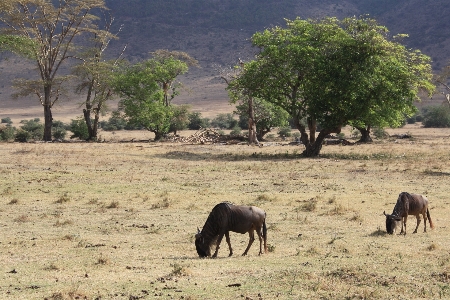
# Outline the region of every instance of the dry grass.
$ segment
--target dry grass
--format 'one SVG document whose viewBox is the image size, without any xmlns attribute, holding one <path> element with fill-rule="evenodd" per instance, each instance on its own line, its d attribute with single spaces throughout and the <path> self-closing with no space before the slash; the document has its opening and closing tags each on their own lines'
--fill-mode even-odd
<svg viewBox="0 0 450 300">
<path fill-rule="evenodd" d="M 0 299 L 246 299 L 388 299 L 400 294 L 404 298 L 450 298 L 450 228 L 446 221 L 449 214 L 450 130 L 410 127 L 388 132 L 392 134 L 409 131 L 415 138 L 410 140 L 387 139 L 370 145 L 348 146 L 324 146 L 320 158 L 300 158 L 301 148 L 273 143 L 260 148 L 237 145 L 192 145 L 156 143 L 1 144 L 0 165 L 9 173 L 0 177 L 0 226 L 2 233 L 0 237 Z M 198 259 L 193 242 L 197 227 L 202 227 L 212 207 L 220 201 L 258 205 L 267 211 L 269 253 L 258 257 L 258 242 L 254 243 L 247 257 L 240 257 L 248 242 L 248 235 L 230 234 L 235 256 L 230 257 L 224 240 L 217 259 Z M 403 191 L 425 194 L 430 201 L 430 213 L 436 228 L 423 234 L 423 221 L 417 234 L 412 234 L 415 218 L 408 218 L 407 236 L 385 234 L 383 211 L 392 212 L 398 194 Z"/>
</svg>

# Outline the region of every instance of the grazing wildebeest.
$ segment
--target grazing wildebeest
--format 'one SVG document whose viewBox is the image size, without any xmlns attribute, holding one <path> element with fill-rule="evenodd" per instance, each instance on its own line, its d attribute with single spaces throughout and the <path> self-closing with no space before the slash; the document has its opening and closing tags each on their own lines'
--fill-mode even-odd
<svg viewBox="0 0 450 300">
<path fill-rule="evenodd" d="M 426 232 L 426 219 L 428 218 L 429 223 L 431 228 L 435 228 L 431 219 L 428 207 L 428 201 L 426 197 L 418 194 L 410 194 L 406 192 L 401 192 L 398 197 L 397 202 L 391 215 L 384 213 L 386 217 L 386 230 L 389 234 L 393 234 L 396 228 L 398 221 L 403 221 L 401 230 L 400 234 L 404 233 L 406 236 L 406 224 L 408 215 L 415 215 L 417 220 L 417 224 L 415 229 L 413 233 L 417 233 L 417 230 L 421 221 L 420 215 L 422 215 L 424 220 L 424 232 Z"/>
<path fill-rule="evenodd" d="M 260 249 L 259 254 L 262 254 L 262 239 L 264 239 L 264 252 L 268 252 L 266 243 L 267 235 L 267 230 L 265 221 L 266 215 L 265 211 L 255 206 L 244 206 L 234 205 L 230 203 L 223 202 L 215 206 L 209 215 L 201 231 L 199 230 L 195 237 L 195 244 L 197 252 L 200 257 L 207 257 L 211 256 L 211 247 L 216 246 L 213 258 L 217 257 L 220 244 L 224 234 L 230 250 L 229 257 L 233 254 L 229 236 L 229 231 L 237 232 L 242 234 L 249 233 L 249 243 L 243 254 L 246 255 L 254 240 L 254 230 L 257 234 L 260 242 Z"/>
</svg>

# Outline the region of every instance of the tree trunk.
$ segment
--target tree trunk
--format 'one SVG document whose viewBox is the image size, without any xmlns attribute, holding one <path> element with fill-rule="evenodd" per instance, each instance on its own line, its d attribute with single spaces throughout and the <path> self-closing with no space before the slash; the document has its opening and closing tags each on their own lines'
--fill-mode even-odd
<svg viewBox="0 0 450 300">
<path fill-rule="evenodd" d="M 95 141 L 97 141 L 98 126 L 99 120 L 99 115 L 97 111 L 95 114 L 94 121 L 92 127 L 92 135 L 91 139 Z"/>
<path fill-rule="evenodd" d="M 332 133 L 339 133 L 341 132 L 341 128 L 336 128 L 332 129 L 322 129 L 316 139 L 314 143 L 309 143 L 305 145 L 306 149 L 304 150 L 302 154 L 307 157 L 315 157 L 319 155 L 322 148 L 323 142 L 326 136 L 327 136 Z"/>
<path fill-rule="evenodd" d="M 315 134 L 316 136 L 317 123 L 315 119 L 310 117 L 307 118 L 308 128 L 310 132 L 309 137 L 309 142 L 313 144 L 314 143 L 316 139 Z"/>
<path fill-rule="evenodd" d="M 250 95 L 249 97 L 248 106 L 248 128 L 249 132 L 248 141 L 249 145 L 255 144 L 259 146 L 259 142 L 257 136 L 256 122 L 254 120 L 254 112 L 253 99 Z"/>
<path fill-rule="evenodd" d="M 259 140 L 263 140 L 264 136 L 271 131 L 269 130 L 271 129 L 264 129 L 260 128 L 257 132 L 257 139 Z"/>
<path fill-rule="evenodd" d="M 367 128 L 359 127 L 356 128 L 360 131 L 361 135 L 361 137 L 358 142 L 361 143 L 369 143 L 373 142 L 372 137 L 371 139 L 370 134 L 371 126 L 369 125 L 368 124 Z"/>
<path fill-rule="evenodd" d="M 164 135 L 162 132 L 158 131 L 153 131 L 153 132 L 155 135 L 154 141 L 158 141 L 162 139 Z"/>
<path fill-rule="evenodd" d="M 88 109 L 83 109 L 83 113 L 86 125 L 88 130 L 88 134 L 89 134 L 88 140 L 91 140 L 93 135 L 93 131 L 92 124 L 90 116 L 90 108 L 86 108 Z M 89 106 L 87 105 L 86 105 L 87 107 Z"/>
<path fill-rule="evenodd" d="M 53 121 L 51 109 L 51 105 L 44 105 L 44 133 L 43 140 L 46 141 L 52 141 L 52 121 Z"/>
<path fill-rule="evenodd" d="M 307 157 L 315 157 L 319 155 L 322 148 L 323 142 L 323 141 L 327 135 L 331 133 L 331 131 L 329 130 L 321 130 L 318 136 L 313 143 L 309 143 L 306 145 L 306 149 L 303 151 L 303 155 Z"/>
<path fill-rule="evenodd" d="M 46 141 L 52 141 L 52 125 L 53 119 L 51 110 L 52 106 L 51 95 L 51 85 L 47 85 L 45 86 L 44 87 L 44 102 L 42 103 L 44 107 L 44 133 L 43 140 Z"/>
<path fill-rule="evenodd" d="M 88 130 L 88 134 L 89 134 L 88 140 L 91 140 L 93 137 L 93 131 L 91 119 L 91 111 L 92 107 L 91 100 L 92 92 L 94 81 L 95 80 L 92 80 L 89 86 L 86 99 L 86 107 L 87 108 L 83 109 L 83 113 L 86 125 Z"/>
<path fill-rule="evenodd" d="M 294 116 L 293 118 L 294 126 L 300 131 L 301 137 L 300 135 L 300 140 L 302 143 L 302 144 L 306 146 L 306 145 L 310 144 L 308 133 L 306 132 L 306 128 L 300 123 L 300 119 L 299 118 Z"/>
</svg>

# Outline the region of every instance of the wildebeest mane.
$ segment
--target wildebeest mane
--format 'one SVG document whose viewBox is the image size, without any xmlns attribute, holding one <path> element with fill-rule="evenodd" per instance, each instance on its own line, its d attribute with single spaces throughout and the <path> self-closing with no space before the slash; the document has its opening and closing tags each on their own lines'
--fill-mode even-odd
<svg viewBox="0 0 450 300">
<path fill-rule="evenodd" d="M 221 227 L 221 224 L 224 224 L 224 218 L 229 218 L 231 215 L 230 211 L 231 211 L 230 207 L 231 203 L 227 202 L 223 202 L 216 205 L 211 212 L 208 217 L 203 227 L 201 232 L 203 241 L 203 244 L 209 245 L 207 246 L 211 248 L 216 244 L 217 239 L 219 235 L 219 231 Z M 198 246 L 196 251 L 199 251 Z"/>
<path fill-rule="evenodd" d="M 402 192 L 400 194 L 397 202 L 394 208 L 392 215 L 395 216 L 399 217 L 403 217 L 408 214 L 408 212 L 410 208 L 410 199 L 412 199 L 412 196 L 407 192 Z"/>
</svg>

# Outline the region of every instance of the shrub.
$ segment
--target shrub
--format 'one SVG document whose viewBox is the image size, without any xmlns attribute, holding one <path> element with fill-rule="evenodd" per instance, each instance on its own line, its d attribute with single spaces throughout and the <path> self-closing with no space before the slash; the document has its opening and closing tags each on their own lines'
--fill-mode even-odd
<svg viewBox="0 0 450 300">
<path fill-rule="evenodd" d="M 387 132 L 386 132 L 384 128 L 380 127 L 374 127 L 373 129 L 373 133 L 376 138 L 381 139 L 387 138 L 389 136 Z"/>
<path fill-rule="evenodd" d="M 128 130 L 137 129 L 134 127 L 129 125 L 125 119 L 121 116 L 120 112 L 116 111 L 114 111 L 108 121 L 104 121 L 100 122 L 100 126 L 103 130 L 108 131 L 114 131 L 127 129 Z"/>
<path fill-rule="evenodd" d="M 233 118 L 233 114 L 229 113 L 227 114 L 220 114 L 215 117 L 211 122 L 211 126 L 215 128 L 226 129 L 232 129 L 238 125 L 238 121 L 237 120 Z"/>
<path fill-rule="evenodd" d="M 14 140 L 15 136 L 15 128 L 11 126 L 9 124 L 3 128 L 0 128 L 0 141 L 9 141 Z"/>
<path fill-rule="evenodd" d="M 87 126 L 84 119 L 80 117 L 74 120 L 72 118 L 70 126 L 70 130 L 73 134 L 70 137 L 71 139 L 76 138 L 78 138 L 82 140 L 86 140 L 89 138 L 89 134 Z"/>
<path fill-rule="evenodd" d="M 360 139 L 361 137 L 361 133 L 358 129 L 354 128 L 351 133 L 351 137 L 355 139 Z"/>
<path fill-rule="evenodd" d="M 230 133 L 231 136 L 240 136 L 242 132 L 242 130 L 239 126 L 235 126 Z"/>
<path fill-rule="evenodd" d="M 413 124 L 420 121 L 417 120 L 420 119 L 421 119 L 420 113 L 419 115 L 418 113 L 406 119 L 406 123 L 409 124 Z"/>
<path fill-rule="evenodd" d="M 15 134 L 15 140 L 19 142 L 28 142 L 31 138 L 31 134 L 29 132 L 22 129 L 19 129 Z"/>
<path fill-rule="evenodd" d="M 169 132 L 174 132 L 175 134 L 179 131 L 184 130 L 188 128 L 189 120 L 189 114 L 190 106 L 188 105 L 180 105 L 178 106 L 173 106 L 173 115 L 171 119 L 170 124 Z"/>
<path fill-rule="evenodd" d="M 20 123 L 22 124 L 21 129 L 17 131 L 16 135 L 16 139 L 20 141 L 25 142 L 31 140 L 42 140 L 44 132 L 44 125 L 41 123 L 39 118 L 36 118 L 32 120 L 21 120 Z M 18 138 L 17 134 L 19 134 Z"/>
<path fill-rule="evenodd" d="M 10 118 L 11 117 L 5 117 L 7 118 L 2 118 L 1 121 L 1 123 L 12 124 L 13 123 Z"/>
<path fill-rule="evenodd" d="M 291 127 L 280 127 L 278 131 L 278 135 L 281 137 L 290 137 L 292 135 L 291 131 L 292 131 Z"/>
<path fill-rule="evenodd" d="M 428 107 L 425 113 L 424 112 L 423 123 L 424 127 L 426 127 L 431 128 L 429 127 L 438 128 L 443 128 L 450 127 L 450 107 L 446 106 L 435 106 L 431 107 Z"/>
<path fill-rule="evenodd" d="M 210 119 L 206 118 L 202 118 L 200 112 L 191 112 L 188 117 L 189 121 L 188 125 L 188 129 L 193 130 L 198 130 L 201 128 L 207 128 L 211 126 L 210 121 Z"/>
<path fill-rule="evenodd" d="M 52 134 L 53 138 L 58 140 L 62 140 L 66 137 L 67 133 L 66 126 L 62 121 L 53 121 L 52 126 Z"/>
</svg>

